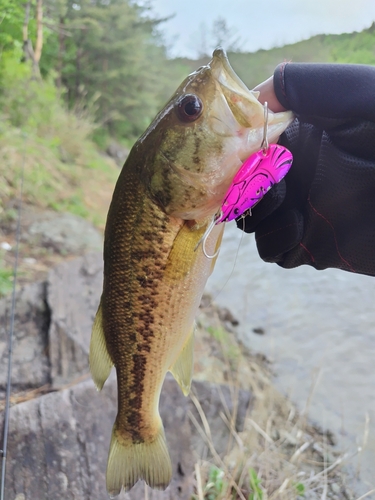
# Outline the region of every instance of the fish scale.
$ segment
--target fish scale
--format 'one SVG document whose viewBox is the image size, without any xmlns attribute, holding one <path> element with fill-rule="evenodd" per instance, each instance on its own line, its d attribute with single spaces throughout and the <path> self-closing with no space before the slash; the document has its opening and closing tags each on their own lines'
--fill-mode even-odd
<svg viewBox="0 0 375 500">
<path fill-rule="evenodd" d="M 124 178 L 120 181 L 126 184 L 133 196 L 125 196 L 114 194 L 114 211 L 109 213 L 108 222 L 115 213 L 114 222 L 108 226 L 115 228 L 114 233 L 106 232 L 106 239 L 111 242 L 109 255 L 103 254 L 108 263 L 102 301 L 104 322 L 109 317 L 108 325 L 104 324 L 104 331 L 110 355 L 121 377 L 119 377 L 119 413 L 117 419 L 117 427 L 129 427 L 127 420 L 137 415 L 140 429 L 144 420 L 141 412 L 142 406 L 145 357 L 152 349 L 156 333 L 155 323 L 156 317 L 155 309 L 158 298 L 157 292 L 168 257 L 170 249 L 169 240 L 173 241 L 180 224 L 167 226 L 168 216 L 160 211 L 157 206 L 145 197 L 137 175 L 124 169 Z M 167 244 L 159 245 L 156 249 L 153 241 L 143 238 L 151 225 L 152 232 L 161 236 L 167 240 Z M 118 230 L 117 226 L 119 218 L 126 213 L 126 224 L 122 223 L 122 231 Z M 165 294 L 162 300 L 169 300 L 169 295 Z M 118 301 L 118 289 L 121 297 L 122 301 Z M 116 248 L 116 253 L 111 252 L 111 248 Z M 130 429 L 134 435 L 140 433 Z M 134 391 L 137 397 L 131 396 Z M 143 201 L 135 203 L 136 199 Z"/>
</svg>

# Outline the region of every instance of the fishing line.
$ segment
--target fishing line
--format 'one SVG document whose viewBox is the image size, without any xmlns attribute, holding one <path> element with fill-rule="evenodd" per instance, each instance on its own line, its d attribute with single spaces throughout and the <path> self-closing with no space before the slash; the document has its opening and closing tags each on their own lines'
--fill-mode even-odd
<svg viewBox="0 0 375 500">
<path fill-rule="evenodd" d="M 8 358 L 7 379 L 5 403 L 3 431 L 3 443 L 2 450 L 0 450 L 2 457 L 1 479 L 0 488 L 0 500 L 4 500 L 5 484 L 5 477 L 7 454 L 7 449 L 9 430 L 10 398 L 11 396 L 11 378 L 13 355 L 14 323 L 15 321 L 16 289 L 18 273 L 19 250 L 21 230 L 21 214 L 23 198 L 24 173 L 26 157 L 26 134 L 24 134 L 23 155 L 20 174 L 20 183 L 18 205 L 18 211 L 16 233 L 16 241 L 13 274 L 13 282 L 11 303 L 10 318 L 8 345 Z"/>
<path fill-rule="evenodd" d="M 245 211 L 240 218 L 237 218 L 237 221 L 242 220 L 242 232 L 241 237 L 236 253 L 235 258 L 231 272 L 228 277 L 221 289 L 215 294 L 214 300 L 220 295 L 228 283 L 234 272 L 238 257 L 240 248 L 243 240 L 243 235 L 245 227 L 245 220 L 244 220 L 246 216 L 251 216 L 252 214 L 251 210 L 259 202 L 261 198 L 260 198 Z M 268 131 L 269 115 L 268 102 L 266 101 L 263 106 L 264 110 L 264 116 L 263 137 L 260 148 L 266 158 L 268 153 L 270 145 L 268 139 Z M 213 222 L 212 221 L 210 225 L 203 237 L 203 252 L 207 258 L 215 258 L 219 252 L 219 248 L 217 251 L 212 257 L 207 254 L 204 247 L 209 234 L 212 229 L 212 225 L 222 218 L 223 214 L 222 208 L 221 212 L 215 215 Z M 225 220 L 232 220 L 233 217 L 227 219 Z M 255 192 L 258 196 L 259 191 Z M 267 190 L 273 185 L 271 184 Z M 229 199 L 226 196 L 225 200 Z M 200 241 L 197 246 L 201 243 Z M 238 196 L 238 193 L 235 195 Z M 235 201 L 238 202 L 238 199 Z"/>
<path fill-rule="evenodd" d="M 231 271 L 225 282 L 212 299 L 212 302 L 216 300 L 218 296 L 222 293 L 224 289 L 233 275 L 237 262 L 241 245 L 243 241 L 244 231 L 245 224 L 244 217 L 241 218 L 243 227 L 242 228 L 241 236 L 236 252 L 235 257 Z"/>
</svg>

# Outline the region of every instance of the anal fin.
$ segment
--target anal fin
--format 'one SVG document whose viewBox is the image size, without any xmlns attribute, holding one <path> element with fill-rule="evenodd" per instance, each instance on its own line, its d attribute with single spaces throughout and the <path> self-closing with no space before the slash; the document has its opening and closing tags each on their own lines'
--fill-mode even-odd
<svg viewBox="0 0 375 500">
<path fill-rule="evenodd" d="M 184 395 L 186 396 L 189 395 L 193 372 L 193 361 L 194 339 L 195 325 L 193 325 L 186 342 L 176 361 L 174 363 L 169 370 L 172 374 L 179 385 Z"/>
<path fill-rule="evenodd" d="M 89 358 L 89 362 L 91 374 L 94 382 L 98 390 L 101 390 L 111 371 L 114 364 L 108 352 L 105 339 L 102 322 L 102 308 L 100 303 L 93 325 L 90 345 Z"/>
</svg>

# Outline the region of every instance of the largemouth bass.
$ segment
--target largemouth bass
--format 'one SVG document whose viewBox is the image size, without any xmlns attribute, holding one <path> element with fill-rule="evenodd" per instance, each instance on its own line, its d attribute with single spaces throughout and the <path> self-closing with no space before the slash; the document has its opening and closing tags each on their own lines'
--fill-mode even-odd
<svg viewBox="0 0 375 500">
<path fill-rule="evenodd" d="M 216 261 L 207 257 L 215 255 L 220 247 L 224 224 L 215 225 L 207 235 L 207 229 L 219 209 L 230 183 L 246 158 L 261 146 L 265 114 L 256 93 L 251 92 L 232 70 L 224 52 L 218 48 L 210 63 L 188 76 L 132 149 L 117 181 L 108 215 L 105 232 L 103 293 L 94 323 L 90 349 L 90 369 L 97 388 L 101 389 L 114 365 L 117 372 L 118 394 L 118 411 L 112 433 L 106 474 L 107 490 L 112 497 L 132 487 L 140 478 L 153 488 L 167 488 L 172 476 L 172 468 L 158 407 L 161 389 L 167 370 L 172 373 L 187 396 L 192 379 L 194 320 L 206 282 Z M 269 112 L 268 140 L 274 142 L 292 120 L 291 112 L 274 114 Z"/>
</svg>

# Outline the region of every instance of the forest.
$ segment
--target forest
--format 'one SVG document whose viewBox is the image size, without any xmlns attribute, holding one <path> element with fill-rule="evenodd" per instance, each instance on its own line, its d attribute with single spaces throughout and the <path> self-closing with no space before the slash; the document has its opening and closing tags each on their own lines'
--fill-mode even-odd
<svg viewBox="0 0 375 500">
<path fill-rule="evenodd" d="M 146 127 L 162 102 L 167 99 L 175 84 L 186 72 L 184 65 L 168 61 L 159 30 L 162 20 L 149 17 L 147 9 L 132 1 L 116 0 L 105 1 L 77 0 L 44 0 L 21 2 L 10 0 L 0 0 L 0 10 L 3 14 L 0 36 L 1 56 L 1 83 L 3 100 L 9 98 L 7 91 L 11 85 L 10 79 L 23 80 L 27 71 L 33 79 L 49 83 L 49 93 L 53 89 L 70 109 L 86 109 L 105 132 L 122 138 L 137 135 Z"/>
<path fill-rule="evenodd" d="M 61 100 L 64 106 L 78 114 L 83 112 L 96 123 L 94 138 L 102 148 L 108 136 L 131 141 L 141 133 L 181 80 L 210 57 L 201 50 L 197 52 L 197 61 L 180 58 L 170 59 L 163 38 L 163 24 L 167 20 L 155 17 L 150 5 L 130 0 L 30 0 L 23 2 L 0 0 L 1 23 L 0 28 L 0 85 L 1 111 L 16 126 L 23 126 L 27 117 L 21 115 L 27 113 L 22 103 L 25 99 L 32 108 L 34 104 L 26 96 L 31 80 L 39 82 L 38 105 L 50 102 L 53 96 Z M 250 88 L 270 75 L 277 64 L 286 59 L 297 61 L 346 62 L 375 64 L 375 25 L 360 33 L 337 35 L 321 35 L 292 45 L 250 53 L 241 52 L 240 43 L 233 43 L 233 30 L 229 28 L 223 18 L 213 22 L 213 45 L 220 43 L 230 52 L 229 57 L 235 69 Z"/>
</svg>

